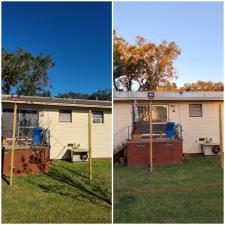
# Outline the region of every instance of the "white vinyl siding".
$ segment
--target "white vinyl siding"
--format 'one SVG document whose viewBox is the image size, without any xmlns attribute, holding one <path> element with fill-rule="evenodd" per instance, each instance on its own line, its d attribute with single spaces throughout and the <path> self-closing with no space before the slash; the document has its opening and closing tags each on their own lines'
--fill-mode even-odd
<svg viewBox="0 0 225 225">
<path fill-rule="evenodd" d="M 72 122 L 59 122 L 59 109 L 57 106 L 53 107 L 49 106 L 42 109 L 42 116 L 40 116 L 40 126 L 44 128 L 49 127 L 50 133 L 50 141 L 51 145 L 50 156 L 51 159 L 65 159 L 70 157 L 69 151 L 67 151 L 67 144 L 80 142 L 80 148 L 88 149 L 88 109 L 83 108 L 79 107 L 73 107 L 72 112 Z M 93 123 L 92 126 L 92 156 L 95 158 L 112 158 L 112 142 L 111 109 L 102 109 L 104 116 L 104 123 L 99 124 Z M 96 111 L 101 111 L 97 109 Z"/>
<path fill-rule="evenodd" d="M 92 137 L 93 153 L 93 157 L 95 158 L 108 157 L 112 157 L 112 128 L 111 111 L 107 110 L 106 110 L 104 112 L 103 110 L 104 118 L 104 123 L 93 123 L 92 126 Z"/>
<path fill-rule="evenodd" d="M 37 125 L 43 128 L 48 128 L 50 131 L 50 159 L 65 159 L 70 157 L 70 153 L 67 149 L 67 144 L 72 143 L 80 143 L 80 148 L 88 149 L 88 114 L 89 108 L 75 107 L 70 107 L 72 115 L 72 122 L 59 122 L 59 110 L 63 108 L 59 106 L 36 105 L 30 104 L 19 104 L 17 108 L 25 108 L 34 109 L 38 110 L 38 120 L 39 124 Z M 93 158 L 112 158 L 112 113 L 111 109 L 96 108 L 91 112 L 96 111 L 102 111 L 104 116 L 104 123 L 99 124 L 93 123 L 92 126 L 92 154 Z M 13 108 L 13 104 L 7 103 L 3 103 L 3 108 Z"/>
<path fill-rule="evenodd" d="M 214 142 L 220 143 L 219 136 L 219 104 L 222 104 L 223 108 L 223 102 L 213 102 L 191 101 L 187 102 L 183 101 L 175 101 L 169 103 L 168 112 L 168 120 L 172 122 L 179 123 L 182 125 L 183 147 L 183 153 L 201 153 L 200 145 L 198 139 L 202 137 L 205 138 L 205 137 L 212 138 Z M 114 107 L 113 105 L 114 115 L 114 134 L 127 125 L 132 126 L 132 118 L 131 113 L 133 104 L 128 102 L 120 102 L 114 101 Z M 189 117 L 189 105 L 195 105 L 202 105 L 202 117 Z M 165 104 L 165 101 L 154 101 L 158 104 Z M 143 104 L 147 103 L 143 101 Z M 141 101 L 138 103 L 141 104 Z M 223 116 L 222 121 L 223 123 Z"/>
<path fill-rule="evenodd" d="M 114 101 L 113 108 L 113 126 L 113 130 L 114 134 L 118 132 L 125 127 L 131 126 L 133 125 L 132 121 L 133 117 L 133 111 L 132 104 L 128 103 L 115 103 Z"/>
</svg>

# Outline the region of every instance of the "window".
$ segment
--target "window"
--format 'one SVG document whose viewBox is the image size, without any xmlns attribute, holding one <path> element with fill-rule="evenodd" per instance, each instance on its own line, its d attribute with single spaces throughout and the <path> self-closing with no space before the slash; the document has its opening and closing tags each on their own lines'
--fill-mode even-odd
<svg viewBox="0 0 225 225">
<path fill-rule="evenodd" d="M 189 107 L 189 117 L 202 117 L 202 104 L 190 104 Z"/>
<path fill-rule="evenodd" d="M 156 134 L 165 133 L 166 128 L 166 124 L 168 120 L 168 106 L 166 105 L 153 105 L 152 108 L 152 115 L 153 129 L 153 133 Z M 145 134 L 149 134 L 149 126 L 150 110 L 150 106 L 148 105 L 139 105 L 138 108 L 139 121 L 137 123 L 137 129 L 140 133 Z"/>
<path fill-rule="evenodd" d="M 6 138 L 11 138 L 13 134 L 13 117 L 14 109 L 12 108 L 3 108 L 2 113 L 2 136 Z"/>
<path fill-rule="evenodd" d="M 154 124 L 154 122 L 157 123 L 167 123 L 167 106 L 152 106 L 152 120 Z"/>
<path fill-rule="evenodd" d="M 93 111 L 93 123 L 103 123 L 104 121 L 104 117 L 103 119 L 104 115 L 103 117 L 103 112 L 99 111 L 95 111 L 94 113 Z"/>
<path fill-rule="evenodd" d="M 20 109 L 19 111 L 18 128 L 18 133 L 20 138 L 26 138 L 24 137 L 32 138 L 33 134 L 33 128 L 38 127 L 38 111 L 33 109 Z"/>
<path fill-rule="evenodd" d="M 70 110 L 64 109 L 60 109 L 59 112 L 59 121 L 62 122 L 72 122 L 72 111 Z"/>
</svg>

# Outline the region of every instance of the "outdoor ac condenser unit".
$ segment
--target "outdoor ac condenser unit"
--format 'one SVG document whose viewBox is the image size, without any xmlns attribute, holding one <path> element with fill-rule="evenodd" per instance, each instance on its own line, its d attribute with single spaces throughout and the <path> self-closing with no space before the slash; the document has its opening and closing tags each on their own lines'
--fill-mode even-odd
<svg viewBox="0 0 225 225">
<path fill-rule="evenodd" d="M 94 118 L 93 121 L 95 123 L 102 123 L 102 118 Z"/>
<path fill-rule="evenodd" d="M 204 155 L 220 155 L 220 148 L 219 144 L 215 143 L 206 143 L 202 144 L 202 150 Z"/>
<path fill-rule="evenodd" d="M 88 150 L 86 149 L 70 149 L 71 155 L 71 161 L 74 162 L 83 162 L 88 160 Z"/>
</svg>

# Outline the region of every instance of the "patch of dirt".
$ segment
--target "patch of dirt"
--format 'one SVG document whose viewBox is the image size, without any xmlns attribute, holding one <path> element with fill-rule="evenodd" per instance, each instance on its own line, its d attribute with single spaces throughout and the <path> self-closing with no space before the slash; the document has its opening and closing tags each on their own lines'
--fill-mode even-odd
<svg viewBox="0 0 225 225">
<path fill-rule="evenodd" d="M 114 194 L 119 195 L 131 195 L 139 193 L 152 193 L 169 192 L 185 191 L 189 191 L 203 189 L 205 188 L 218 186 L 222 184 L 221 182 L 217 182 L 219 183 L 202 184 L 197 185 L 190 187 L 171 188 L 165 189 L 149 189 L 133 191 L 125 192 L 114 192 Z"/>
</svg>

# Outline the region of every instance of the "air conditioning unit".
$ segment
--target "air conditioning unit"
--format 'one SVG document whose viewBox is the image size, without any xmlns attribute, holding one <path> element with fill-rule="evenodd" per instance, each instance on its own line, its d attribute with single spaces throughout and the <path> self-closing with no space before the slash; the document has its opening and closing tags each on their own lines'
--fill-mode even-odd
<svg viewBox="0 0 225 225">
<path fill-rule="evenodd" d="M 216 143 L 205 143 L 203 144 L 202 145 L 202 150 L 204 155 L 220 155 L 220 145 Z"/>
<path fill-rule="evenodd" d="M 88 150 L 86 149 L 71 149 L 73 148 L 70 149 L 71 155 L 71 161 L 74 162 L 84 162 L 88 160 Z"/>
<path fill-rule="evenodd" d="M 102 123 L 102 118 L 94 118 L 93 121 L 95 123 Z"/>
</svg>

